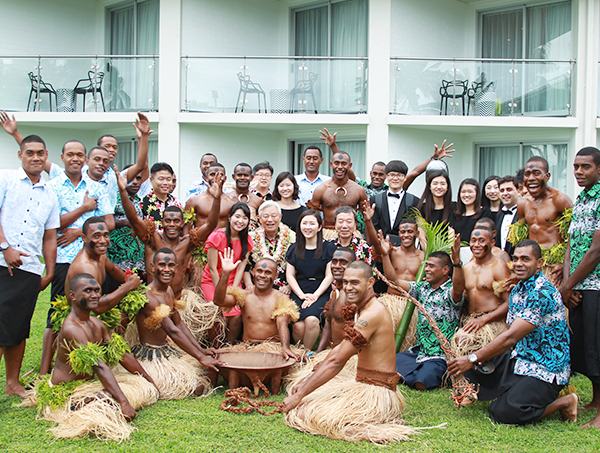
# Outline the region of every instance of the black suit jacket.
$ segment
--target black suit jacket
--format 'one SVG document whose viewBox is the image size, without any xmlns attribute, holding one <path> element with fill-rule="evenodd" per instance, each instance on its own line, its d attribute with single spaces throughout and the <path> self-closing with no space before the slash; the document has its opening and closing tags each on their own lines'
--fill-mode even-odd
<svg viewBox="0 0 600 453">
<path fill-rule="evenodd" d="M 496 241 L 496 246 L 501 248 L 501 229 L 504 216 L 504 213 L 501 209 L 496 215 L 495 219 L 497 232 Z M 508 241 L 506 241 L 506 244 L 503 250 L 507 252 L 511 257 L 514 250 L 514 246 Z M 511 222 L 511 225 L 519 221 L 516 209 Z"/>
<path fill-rule="evenodd" d="M 412 208 L 417 206 L 420 200 L 419 198 L 406 192 L 405 193 L 402 199 L 393 225 L 390 225 L 387 190 L 379 194 L 373 195 L 370 199 L 370 205 L 376 204 L 375 211 L 372 221 L 376 231 L 382 230 L 384 237 L 389 234 L 398 234 L 399 225 L 401 220 Z"/>
</svg>

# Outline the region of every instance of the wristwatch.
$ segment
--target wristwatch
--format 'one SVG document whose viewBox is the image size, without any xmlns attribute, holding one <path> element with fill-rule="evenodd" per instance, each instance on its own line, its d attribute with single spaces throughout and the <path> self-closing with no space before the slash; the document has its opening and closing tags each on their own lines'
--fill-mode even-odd
<svg viewBox="0 0 600 453">
<path fill-rule="evenodd" d="M 3 251 L 7 250 L 10 246 L 8 242 L 3 242 L 1 243 L 0 244 L 0 250 Z"/>
<path fill-rule="evenodd" d="M 454 268 L 455 267 L 462 268 L 463 264 L 462 260 L 460 261 L 458 262 L 460 263 L 453 263 Z"/>
<path fill-rule="evenodd" d="M 477 355 L 474 353 L 472 353 L 468 355 L 468 359 L 472 364 L 476 364 L 478 361 Z"/>
</svg>

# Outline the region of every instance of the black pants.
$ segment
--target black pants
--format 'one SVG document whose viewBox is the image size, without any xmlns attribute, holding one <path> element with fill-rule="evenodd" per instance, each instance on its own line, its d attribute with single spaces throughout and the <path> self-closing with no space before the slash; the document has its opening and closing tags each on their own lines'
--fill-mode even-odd
<svg viewBox="0 0 600 453">
<path fill-rule="evenodd" d="M 12 270 L 13 275 L 11 278 L 7 267 L 0 266 L 0 346 L 17 346 L 30 336 L 30 325 L 40 289 L 41 279 L 40 275 L 14 268 Z"/>
<path fill-rule="evenodd" d="M 53 280 L 51 286 L 51 302 L 56 300 L 57 296 L 65 296 L 65 284 L 67 275 L 70 265 L 69 263 L 57 263 L 55 266 L 55 271 Z M 47 321 L 46 328 L 52 328 L 53 326 L 51 320 L 52 316 L 55 310 L 51 303 L 47 316 Z"/>
<path fill-rule="evenodd" d="M 569 310 L 569 321 L 572 331 L 570 348 L 572 367 L 573 371 L 578 372 L 586 376 L 594 383 L 600 383 L 600 290 L 596 291 L 592 290 L 585 290 L 581 292 L 583 298 L 581 303 L 575 308 Z"/>
</svg>

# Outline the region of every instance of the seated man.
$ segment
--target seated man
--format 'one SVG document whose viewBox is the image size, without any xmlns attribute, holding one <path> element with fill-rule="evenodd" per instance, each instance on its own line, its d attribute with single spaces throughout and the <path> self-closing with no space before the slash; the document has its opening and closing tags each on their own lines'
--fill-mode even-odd
<svg viewBox="0 0 600 453">
<path fill-rule="evenodd" d="M 368 264 L 372 264 L 372 248 L 360 235 L 357 229 L 357 215 L 355 210 L 348 206 L 342 206 L 335 211 L 335 229 L 337 236 L 329 241 L 340 247 L 348 247 L 354 251 L 357 260 L 363 260 Z"/>
<path fill-rule="evenodd" d="M 497 242 L 497 236 L 496 223 L 491 219 L 486 217 L 482 217 L 476 222 L 475 227 L 476 228 L 479 226 L 485 226 L 492 230 L 493 236 L 494 244 Z M 492 245 L 492 254 L 508 263 L 511 259 L 509 254 L 496 245 Z"/>
<path fill-rule="evenodd" d="M 154 255 L 154 259 L 147 268 L 149 276 L 153 277 L 146 294 L 149 302 L 137 313 L 136 320 L 140 343 L 133 346 L 132 351 L 153 378 L 161 394 L 161 399 L 182 399 L 193 394 L 199 396 L 209 390 L 210 384 L 207 378 L 206 367 L 216 370 L 222 363 L 207 355 L 214 355 L 214 351 L 202 349 L 188 328 L 182 321 L 176 306 L 171 281 L 177 273 L 178 267 L 177 257 L 173 251 L 167 248 L 161 248 Z M 167 342 L 168 336 L 180 349 L 176 348 Z"/>
<path fill-rule="evenodd" d="M 52 430 L 57 437 L 76 437 L 87 434 L 94 434 L 100 438 L 120 441 L 126 439 L 133 430 L 126 422 L 134 418 L 138 408 L 157 402 L 158 392 L 152 379 L 133 356 L 122 338 L 115 334 L 110 335 L 102 321 L 94 316 L 90 316 L 90 312 L 98 309 L 101 291 L 99 284 L 91 274 L 79 273 L 71 278 L 68 295 L 72 309 L 62 325 L 58 339 L 59 345 L 56 364 L 51 376 L 44 377 L 36 386 L 37 401 L 47 419 L 59 423 Z M 114 372 L 110 368 L 120 363 L 130 373 Z M 100 383 L 83 383 L 90 380 L 95 374 Z M 25 405 L 32 405 L 31 399 Z"/>
<path fill-rule="evenodd" d="M 456 266 L 451 280 L 449 276 L 451 269 L 451 260 L 447 253 L 440 251 L 430 253 L 426 263 L 424 281 L 418 282 L 410 282 L 396 278 L 394 282 L 401 287 L 420 302 L 436 321 L 441 332 L 450 340 L 458 327 L 460 317 L 460 311 L 463 305 L 464 279 L 462 268 Z M 396 354 L 396 369 L 401 375 L 404 383 L 419 390 L 427 390 L 439 387 L 446 372 L 446 356 L 428 321 L 419 311 L 416 332 L 416 344 L 407 351 Z M 457 264 L 460 260 L 460 239 L 458 235 L 454 242 L 452 252 L 452 262 Z M 384 266 L 389 266 L 389 255 L 385 254 L 384 259 Z"/>
<path fill-rule="evenodd" d="M 570 371 L 569 335 L 564 306 L 560 294 L 541 272 L 543 262 L 541 247 L 533 240 L 524 240 L 516 245 L 513 256 L 514 270 L 519 283 L 511 291 L 507 322 L 509 328 L 486 346 L 466 356 L 458 357 L 448 363 L 448 372 L 453 375 L 464 373 L 466 378 L 479 387 L 478 399 L 483 400 L 495 400 L 488 407 L 490 418 L 498 423 L 522 425 L 535 422 L 559 410 L 563 420 L 576 422 L 578 398 L 573 392 L 558 398 L 560 390 L 569 381 Z M 478 364 L 490 360 L 496 369 L 490 374 L 483 374 L 478 371 Z"/>
<path fill-rule="evenodd" d="M 452 349 L 457 356 L 468 354 L 484 346 L 490 342 L 506 329 L 505 319 L 508 308 L 508 293 L 504 291 L 502 283 L 510 276 L 510 271 L 505 261 L 493 255 L 492 250 L 494 242 L 492 229 L 480 225 L 473 230 L 470 240 L 470 249 L 473 255 L 473 259 L 464 265 L 464 277 L 468 301 L 467 312 L 461 319 L 461 326 L 452 339 Z M 455 267 L 463 265 L 462 261 L 455 263 Z"/>
<path fill-rule="evenodd" d="M 277 275 L 277 265 L 271 258 L 264 258 L 258 261 L 252 271 L 254 279 L 254 287 L 250 290 L 243 290 L 239 288 L 227 288 L 229 276 L 236 269 L 240 262 L 233 263 L 233 249 L 226 248 L 223 255 L 219 254 L 222 264 L 222 272 L 216 287 L 213 302 L 216 306 L 232 308 L 237 305 L 241 308 L 243 329 L 243 340 L 250 343 L 279 342 L 281 346 L 281 353 L 285 359 L 292 357 L 298 360 L 299 356 L 290 349 L 289 337 L 289 323 L 299 320 L 299 312 L 295 303 L 287 296 L 273 288 L 273 283 Z"/>
<path fill-rule="evenodd" d="M 395 371 L 395 354 L 394 331 L 390 315 L 385 306 L 378 301 L 373 290 L 374 280 L 370 266 L 360 260 L 348 265 L 343 278 L 347 301 L 344 316 L 346 323 L 344 339 L 338 347 L 334 348 L 316 371 L 307 379 L 292 389 L 291 395 L 284 400 L 284 411 L 287 415 L 286 424 L 302 431 L 348 441 L 367 440 L 379 443 L 404 440 L 414 433 L 414 429 L 403 425 L 404 398 L 396 386 L 401 376 Z M 358 353 L 358 365 L 355 380 L 337 376 L 349 359 Z"/>
</svg>

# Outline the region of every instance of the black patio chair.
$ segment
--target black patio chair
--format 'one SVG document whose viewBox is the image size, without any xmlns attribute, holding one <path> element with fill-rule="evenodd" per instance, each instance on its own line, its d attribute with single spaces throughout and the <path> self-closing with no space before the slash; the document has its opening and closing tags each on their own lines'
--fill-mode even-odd
<svg viewBox="0 0 600 453">
<path fill-rule="evenodd" d="M 465 98 L 467 94 L 469 80 L 456 80 L 450 81 L 442 80 L 442 85 L 439 91 L 441 96 L 440 115 L 442 115 L 442 110 L 446 116 L 447 115 L 448 103 L 448 99 L 461 99 L 462 103 L 462 114 L 465 115 L 466 114 L 465 105 Z M 445 110 L 444 107 L 444 101 L 445 103 Z"/>
<path fill-rule="evenodd" d="M 51 84 L 43 82 L 41 75 L 40 75 L 38 83 L 38 77 L 33 72 L 29 72 L 28 74 L 31 84 L 31 88 L 28 102 L 27 111 L 30 111 L 31 99 L 35 92 L 37 100 L 38 88 L 40 94 L 49 94 L 50 111 L 52 111 L 52 95 L 54 95 L 56 103 L 58 106 L 57 95 L 55 90 Z M 34 112 L 35 110 L 35 104 L 34 106 Z"/>
<path fill-rule="evenodd" d="M 95 93 L 100 93 L 102 103 L 103 111 L 105 111 L 105 106 L 102 91 L 102 84 L 104 76 L 103 72 L 97 72 L 90 70 L 92 71 L 88 71 L 88 78 L 84 79 L 80 79 L 77 83 L 74 89 L 75 95 L 83 94 L 83 110 L 85 113 L 85 99 L 87 93 L 91 93 L 95 96 Z"/>
<path fill-rule="evenodd" d="M 243 102 L 246 97 L 242 98 L 242 94 L 242 93 L 251 94 L 257 94 L 258 100 L 258 112 L 261 113 L 260 101 L 261 95 L 263 96 L 265 113 L 267 113 L 266 102 L 266 95 L 260 84 L 252 82 L 249 75 L 243 75 L 240 71 L 237 75 L 240 85 L 238 96 L 236 103 L 235 113 L 237 113 L 241 97 Z M 246 105 L 242 105 L 240 111 L 244 113 L 245 106 Z"/>
</svg>

